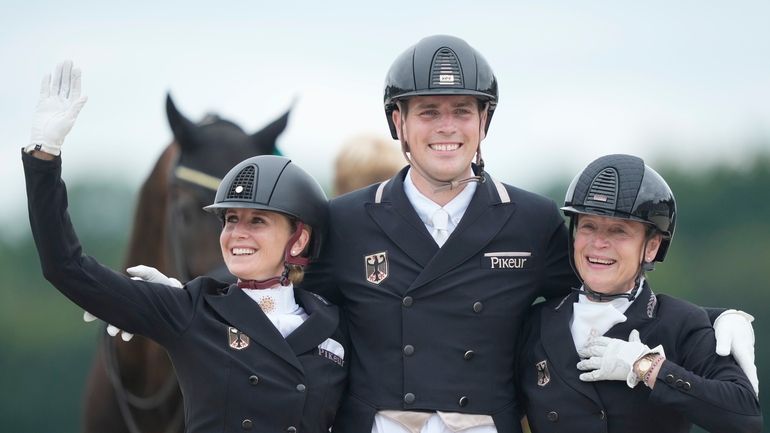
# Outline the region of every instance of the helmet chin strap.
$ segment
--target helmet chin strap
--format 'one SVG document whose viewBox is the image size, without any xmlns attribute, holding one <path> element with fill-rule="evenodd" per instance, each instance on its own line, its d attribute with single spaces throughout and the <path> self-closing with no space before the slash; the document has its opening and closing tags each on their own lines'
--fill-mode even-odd
<svg viewBox="0 0 770 433">
<path fill-rule="evenodd" d="M 581 288 L 573 288 L 571 289 L 579 294 L 582 294 L 592 301 L 597 302 L 607 302 L 621 298 L 626 298 L 630 301 L 634 300 L 641 286 L 641 278 L 642 274 L 640 271 L 635 278 L 634 288 L 629 293 L 610 294 L 606 294 L 594 291 L 584 282 Z"/>
<path fill-rule="evenodd" d="M 476 154 L 476 163 L 479 168 L 479 174 L 465 178 L 459 179 L 456 178 L 448 181 L 439 179 L 429 174 L 419 166 L 413 163 L 409 155 L 409 147 L 405 137 L 404 129 L 405 119 L 401 105 L 401 101 L 397 101 L 399 115 L 401 119 L 400 128 L 399 140 L 401 144 L 402 153 L 409 164 L 415 170 L 434 187 L 433 192 L 436 193 L 448 190 L 453 190 L 458 188 L 465 184 L 472 182 L 485 183 L 486 177 L 484 170 L 484 162 L 481 156 L 481 138 L 479 141 Z M 479 138 L 484 126 L 480 115 L 479 124 Z M 487 102 L 483 112 L 487 112 L 490 103 Z"/>
<path fill-rule="evenodd" d="M 244 289 L 253 289 L 260 290 L 274 287 L 278 285 L 287 286 L 291 283 L 288 277 L 290 269 L 289 268 L 290 265 L 297 265 L 304 266 L 309 263 L 309 259 L 305 257 L 293 256 L 291 253 L 291 247 L 299 238 L 304 227 L 304 223 L 298 221 L 296 230 L 288 241 L 284 251 L 284 268 L 281 275 L 272 277 L 264 280 L 239 280 L 237 283 L 238 287 Z"/>
</svg>

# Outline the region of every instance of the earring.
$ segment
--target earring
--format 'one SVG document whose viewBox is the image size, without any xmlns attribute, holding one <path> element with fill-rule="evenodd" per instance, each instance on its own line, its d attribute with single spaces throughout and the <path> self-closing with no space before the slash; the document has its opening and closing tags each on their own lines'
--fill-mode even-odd
<svg viewBox="0 0 770 433">
<path fill-rule="evenodd" d="M 299 253 L 295 250 L 292 250 L 291 253 L 294 257 L 295 256 Z"/>
</svg>

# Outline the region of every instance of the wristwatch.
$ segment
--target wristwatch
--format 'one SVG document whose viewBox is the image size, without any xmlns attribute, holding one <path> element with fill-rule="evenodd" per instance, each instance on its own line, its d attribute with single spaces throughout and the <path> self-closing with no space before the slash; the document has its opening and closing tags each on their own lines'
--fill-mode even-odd
<svg viewBox="0 0 770 433">
<path fill-rule="evenodd" d="M 655 360 L 655 357 L 660 356 L 658 353 L 650 353 L 637 360 L 634 366 L 634 371 L 639 381 L 643 381 L 646 375 L 653 365 L 653 361 Z"/>
</svg>

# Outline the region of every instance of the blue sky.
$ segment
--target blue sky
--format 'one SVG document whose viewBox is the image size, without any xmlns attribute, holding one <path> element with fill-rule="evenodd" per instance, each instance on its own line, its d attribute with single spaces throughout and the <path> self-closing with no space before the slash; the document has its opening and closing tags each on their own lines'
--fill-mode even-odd
<svg viewBox="0 0 770 433">
<path fill-rule="evenodd" d="M 340 143 L 356 133 L 371 132 L 388 137 L 382 106 L 382 85 L 386 70 L 397 55 L 424 36 L 439 33 L 459 35 L 483 53 L 500 81 L 500 104 L 483 149 L 489 170 L 500 180 L 535 190 L 553 176 L 570 177 L 592 159 L 605 153 L 634 153 L 654 163 L 665 156 L 693 169 L 724 161 L 742 165 L 755 144 L 770 137 L 770 5 L 767 1 L 527 1 L 423 2 L 394 0 L 365 6 L 360 2 L 60 2 L 44 1 L 4 2 L 0 9 L 0 143 L 0 193 L 8 204 L 0 213 L 0 224 L 26 212 L 18 149 L 27 142 L 41 77 L 63 58 L 72 58 L 83 70 L 83 89 L 89 99 L 64 147 L 65 179 L 116 177 L 138 185 L 171 137 L 162 106 L 166 91 L 171 91 L 181 111 L 194 120 L 213 110 L 253 131 L 283 111 L 296 98 L 295 111 L 279 147 L 324 182 L 330 177 L 331 161 Z"/>
</svg>

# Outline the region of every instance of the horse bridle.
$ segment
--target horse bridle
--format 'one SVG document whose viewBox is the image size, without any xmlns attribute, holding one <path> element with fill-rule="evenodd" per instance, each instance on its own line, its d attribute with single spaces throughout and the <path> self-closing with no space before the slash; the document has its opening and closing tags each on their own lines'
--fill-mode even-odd
<svg viewBox="0 0 770 433">
<path fill-rule="evenodd" d="M 222 179 L 182 165 L 177 165 L 172 174 L 174 179 L 183 181 L 206 191 L 216 191 Z M 185 282 L 191 280 L 193 276 L 189 269 L 188 265 L 183 259 L 183 255 L 179 253 L 182 249 L 180 243 L 180 239 L 174 235 L 173 230 L 167 230 L 166 234 L 167 240 L 173 251 L 174 263 L 178 273 L 178 277 Z M 173 208 L 169 206 L 170 212 L 173 212 Z"/>
<path fill-rule="evenodd" d="M 178 165 L 174 170 L 174 176 L 178 179 L 183 180 L 207 189 L 216 191 L 221 181 L 221 179 L 182 165 Z"/>
<path fill-rule="evenodd" d="M 120 375 L 120 368 L 117 357 L 117 350 L 115 344 L 116 338 L 111 337 L 104 331 L 103 335 L 105 339 L 104 346 L 105 369 L 115 392 L 115 397 L 121 414 L 130 433 L 142 433 L 131 411 L 131 407 L 142 410 L 152 410 L 158 408 L 169 399 L 177 388 L 178 382 L 175 374 L 171 374 L 158 392 L 148 397 L 141 397 L 132 393 L 123 385 Z M 169 424 L 165 431 L 167 433 L 174 433 L 183 430 L 184 416 L 184 404 L 180 401 Z"/>
</svg>

